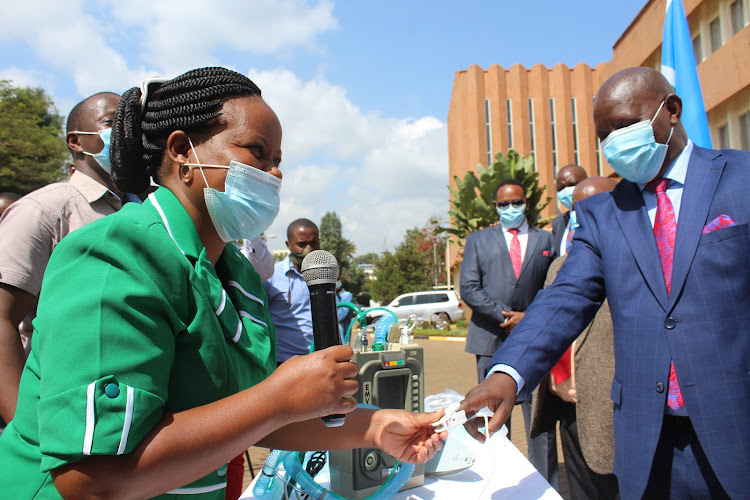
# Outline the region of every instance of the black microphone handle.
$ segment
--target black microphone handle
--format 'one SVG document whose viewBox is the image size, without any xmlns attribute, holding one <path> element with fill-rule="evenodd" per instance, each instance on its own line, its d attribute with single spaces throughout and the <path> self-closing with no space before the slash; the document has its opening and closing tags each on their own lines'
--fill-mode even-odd
<svg viewBox="0 0 750 500">
<path fill-rule="evenodd" d="M 336 309 L 336 300 L 335 283 L 323 283 L 309 286 L 313 328 L 313 339 L 315 351 L 318 351 L 333 346 L 341 344 L 338 330 L 338 321 Z M 345 414 L 335 414 L 322 417 L 327 426 L 333 427 L 343 425 L 345 417 Z"/>
</svg>

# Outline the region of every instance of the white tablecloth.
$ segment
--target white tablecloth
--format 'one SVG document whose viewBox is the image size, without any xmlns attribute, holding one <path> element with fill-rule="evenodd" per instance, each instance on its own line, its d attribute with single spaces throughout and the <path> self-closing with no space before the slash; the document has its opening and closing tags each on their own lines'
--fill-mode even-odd
<svg viewBox="0 0 750 500">
<path fill-rule="evenodd" d="M 476 454 L 476 461 L 472 467 L 452 476 L 426 477 L 424 486 L 399 492 L 394 498 L 398 500 L 466 500 L 483 499 L 500 500 L 504 499 L 523 500 L 547 499 L 561 500 L 559 495 L 504 435 L 497 433 L 484 446 L 476 442 L 468 444 Z M 326 466 L 316 477 L 316 482 L 324 486 L 328 485 L 328 470 Z M 240 498 L 247 500 L 256 498 L 252 495 L 253 482 Z"/>
</svg>

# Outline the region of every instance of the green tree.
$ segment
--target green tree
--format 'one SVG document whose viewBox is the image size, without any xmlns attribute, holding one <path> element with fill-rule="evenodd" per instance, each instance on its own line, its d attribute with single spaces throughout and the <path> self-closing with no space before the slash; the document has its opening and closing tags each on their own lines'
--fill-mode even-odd
<svg viewBox="0 0 750 500">
<path fill-rule="evenodd" d="M 516 179 L 524 185 L 527 199 L 526 216 L 530 224 L 542 227 L 550 222 L 550 218 L 541 218 L 540 213 L 552 199 L 551 197 L 542 198 L 548 186 L 538 186 L 538 173 L 534 171 L 534 160 L 532 156 L 520 156 L 516 150 L 509 149 L 506 156 L 500 152 L 495 155 L 496 161 L 486 168 L 482 164 L 477 164 L 477 173 L 470 171 L 465 174 L 463 180 L 454 175 L 455 187 L 447 186 L 452 196 L 450 213 L 452 226 L 436 228 L 438 232 L 450 233 L 458 238 L 457 245 L 461 247 L 466 236 L 470 233 L 498 222 L 499 218 L 494 204 L 496 186 L 506 179 Z"/>
<path fill-rule="evenodd" d="M 356 247 L 354 243 L 343 237 L 342 230 L 342 223 L 336 212 L 328 212 L 323 215 L 320 225 L 320 236 L 321 248 L 326 250 L 334 255 L 342 268 L 349 266 Z"/>
<path fill-rule="evenodd" d="M 342 230 L 342 223 L 336 212 L 327 212 L 322 217 L 319 229 L 321 245 L 321 248 L 333 254 L 337 261 L 341 269 L 343 286 L 356 297 L 362 289 L 365 281 L 364 274 L 356 269 L 356 265 L 352 265 L 353 255 L 356 249 L 355 243 L 343 237 Z"/>
<path fill-rule="evenodd" d="M 63 131 L 63 117 L 58 114 L 50 97 L 41 88 L 13 87 L 9 81 L 3 80 L 0 83 L 0 192 L 7 191 L 24 194 L 61 179 L 65 176 L 63 169 L 66 164 L 68 152 Z"/>
</svg>

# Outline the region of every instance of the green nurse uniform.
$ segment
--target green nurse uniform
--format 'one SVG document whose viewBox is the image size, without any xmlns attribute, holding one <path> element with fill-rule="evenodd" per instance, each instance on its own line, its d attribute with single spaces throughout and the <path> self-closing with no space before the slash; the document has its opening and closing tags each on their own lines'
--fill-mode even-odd
<svg viewBox="0 0 750 500">
<path fill-rule="evenodd" d="M 32 343 L 32 350 L 22 376 L 17 413 L 0 438 L 0 497 L 20 500 L 59 498 L 49 471 L 91 455 L 129 454 L 167 411 L 181 411 L 219 400 L 260 382 L 276 368 L 276 338 L 267 307 L 267 296 L 258 274 L 233 245 L 226 245 L 215 267 L 209 261 L 194 224 L 175 196 L 162 186 L 143 205 L 127 204 L 121 211 L 71 233 L 55 249 L 44 277 Z M 224 499 L 226 465 L 200 479 L 158 498 Z"/>
</svg>

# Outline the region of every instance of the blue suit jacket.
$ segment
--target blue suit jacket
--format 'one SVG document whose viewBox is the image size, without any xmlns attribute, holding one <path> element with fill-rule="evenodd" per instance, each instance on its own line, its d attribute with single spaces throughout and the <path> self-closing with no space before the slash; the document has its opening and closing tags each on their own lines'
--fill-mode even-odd
<svg viewBox="0 0 750 500">
<path fill-rule="evenodd" d="M 732 498 L 746 496 L 750 477 L 750 258 L 750 202 L 746 193 L 750 183 L 750 153 L 730 150 L 716 151 L 695 147 L 690 158 L 680 209 L 675 246 L 671 295 L 667 292 L 653 231 L 638 186 L 622 180 L 613 192 L 596 195 L 576 205 L 579 224 L 573 240 L 573 248 L 552 286 L 539 292 L 520 323 L 489 364 L 505 363 L 517 369 L 526 382 L 518 398 L 523 399 L 541 380 L 594 315 L 605 296 L 609 299 L 614 325 L 615 371 L 611 394 L 614 403 L 615 467 L 623 498 L 640 498 L 645 490 L 661 429 L 666 400 L 670 359 L 674 361 L 685 404 L 702 447 L 724 489 Z M 721 214 L 730 216 L 738 225 L 702 235 L 703 227 Z"/>
</svg>

